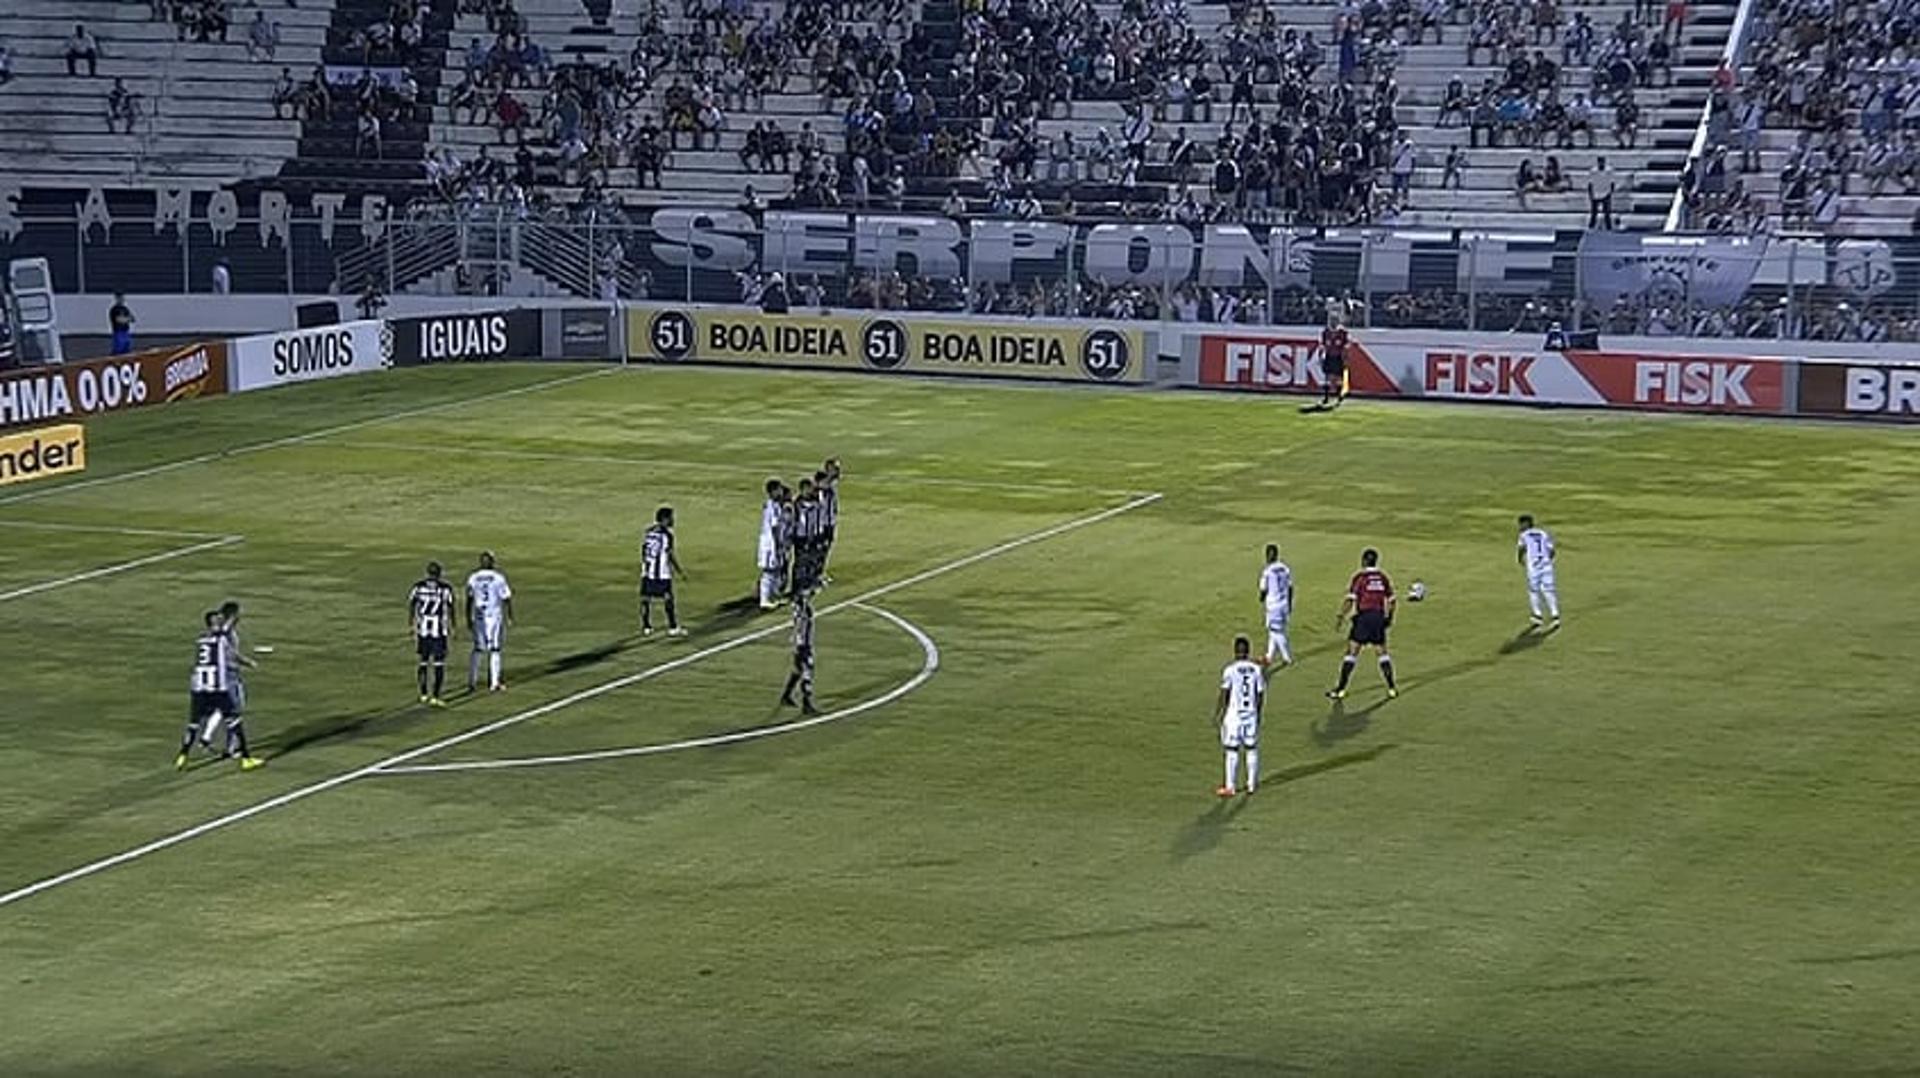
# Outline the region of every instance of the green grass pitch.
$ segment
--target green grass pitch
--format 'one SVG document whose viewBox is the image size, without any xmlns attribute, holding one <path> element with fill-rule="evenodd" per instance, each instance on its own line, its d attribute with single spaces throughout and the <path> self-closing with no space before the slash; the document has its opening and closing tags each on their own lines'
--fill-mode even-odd
<svg viewBox="0 0 1920 1078">
<path fill-rule="evenodd" d="M 966 561 L 870 600 L 928 634 L 940 668 L 914 691 L 839 722 L 744 744 L 522 769 L 365 774 L 0 908 L 0 1074 L 1366 1073 L 1823 1074 L 1905 1071 L 1920 1058 L 1914 579 L 1920 576 L 1920 442 L 1894 429 L 1357 403 L 1313 417 L 1286 401 L 747 372 L 526 366 L 396 372 L 110 418 L 92 426 L 92 472 L 81 482 L 0 490 L 0 626 L 8 641 L 0 739 L 0 890 L 6 892 L 552 702 L 564 705 L 406 763 L 434 765 L 658 745 L 774 723 L 786 651 L 780 617 L 730 609 L 752 586 L 760 482 L 841 455 L 848 468 L 831 603 Z M 505 694 L 416 709 L 404 593 L 430 556 L 461 576 L 491 547 L 517 590 Z M 1256 798 L 1221 805 L 1213 698 L 1233 634 L 1258 635 L 1260 546 L 1278 540 L 1298 577 L 1297 666 L 1276 677 L 1263 736 L 1265 786 Z M 249 681 L 252 734 L 269 767 L 171 770 L 197 614 L 227 596 L 246 603 L 245 641 L 274 646 Z M 1403 695 L 1388 703 L 1369 663 L 1341 711 L 1321 699 L 1338 663 L 1333 613 L 1362 546 L 1377 545 L 1397 583 L 1432 589 L 1394 628 Z M 885 616 L 848 606 L 820 621 L 820 702 L 829 711 L 892 694 L 927 664 L 921 644 Z M 637 536 L 659 503 L 678 510 L 689 640 L 635 637 Z M 1512 517 L 1528 510 L 1558 535 L 1566 629 L 1528 642 Z M 57 587 L 61 579 L 232 536 L 242 539 Z M 1152 492 L 1162 500 L 969 561 Z"/>
</svg>

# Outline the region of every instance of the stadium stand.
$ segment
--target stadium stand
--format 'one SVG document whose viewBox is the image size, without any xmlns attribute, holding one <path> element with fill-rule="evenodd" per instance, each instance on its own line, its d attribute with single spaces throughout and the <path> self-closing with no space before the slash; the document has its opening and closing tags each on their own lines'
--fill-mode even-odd
<svg viewBox="0 0 1920 1078">
<path fill-rule="evenodd" d="M 297 8 L 249 9 L 244 22 L 228 26 L 224 43 L 211 29 L 204 42 L 198 27 L 157 18 L 147 5 L 103 0 L 37 0 L 0 9 L 0 38 L 9 50 L 14 78 L 0 89 L 0 179 L 18 185 L 163 183 L 202 190 L 243 180 L 274 176 L 300 152 L 300 123 L 275 116 L 272 94 L 282 66 L 303 73 L 319 62 L 328 27 L 328 6 L 314 1 Z M 68 73 L 66 55 L 77 25 L 97 42 L 97 76 L 82 61 L 75 76 Z M 249 51 L 249 30 L 255 9 L 278 29 L 276 47 Z M 129 96 L 117 123 L 109 125 L 109 100 L 117 80 Z"/>
</svg>

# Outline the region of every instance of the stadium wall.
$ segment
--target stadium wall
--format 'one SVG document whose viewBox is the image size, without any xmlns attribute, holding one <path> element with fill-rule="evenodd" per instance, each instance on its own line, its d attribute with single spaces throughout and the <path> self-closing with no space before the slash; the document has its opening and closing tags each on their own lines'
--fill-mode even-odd
<svg viewBox="0 0 1920 1078">
<path fill-rule="evenodd" d="M 1083 320 L 1007 319 L 888 311 L 769 313 L 739 307 L 663 304 L 568 304 L 474 307 L 216 339 L 58 367 L 36 367 L 0 375 L 0 430 L 85 417 L 159 403 L 426 364 L 539 360 L 684 363 L 1043 381 L 1119 386 L 1152 384 L 1235 392 L 1319 395 L 1323 384 L 1318 328 L 1169 324 L 1150 327 Z M 1548 350 L 1523 336 L 1357 329 L 1348 358 L 1353 396 L 1728 414 L 1920 421 L 1920 349 L 1911 346 L 1849 345 L 1619 338 L 1602 348 Z"/>
</svg>

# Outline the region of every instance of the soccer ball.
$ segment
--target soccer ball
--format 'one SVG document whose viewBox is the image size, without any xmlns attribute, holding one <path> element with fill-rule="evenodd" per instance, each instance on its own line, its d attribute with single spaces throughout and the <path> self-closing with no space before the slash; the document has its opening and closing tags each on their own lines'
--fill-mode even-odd
<svg viewBox="0 0 1920 1078">
<path fill-rule="evenodd" d="M 1427 596 L 1427 589 L 1425 583 L 1418 581 L 1414 581 L 1409 590 L 1408 597 L 1409 601 L 1416 602 L 1422 601 Z"/>
</svg>

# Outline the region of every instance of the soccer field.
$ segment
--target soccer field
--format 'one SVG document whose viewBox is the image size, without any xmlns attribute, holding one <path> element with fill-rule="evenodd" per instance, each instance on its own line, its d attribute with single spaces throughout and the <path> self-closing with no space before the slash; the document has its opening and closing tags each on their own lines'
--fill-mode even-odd
<svg viewBox="0 0 1920 1078">
<path fill-rule="evenodd" d="M 10 640 L 0 737 L 0 893 L 97 867 L 0 906 L 0 1074 L 1055 1073 L 1836 1073 L 1909 1071 L 1920 1056 L 1920 927 L 1913 579 L 1920 576 L 1920 444 L 1910 430 L 1364 403 L 1316 416 L 1281 400 L 773 373 L 544 365 L 399 371 L 112 417 L 95 423 L 86 478 L 0 490 L 0 628 Z M 830 454 L 845 459 L 841 532 L 819 626 L 820 725 L 785 731 L 786 614 L 748 610 L 763 480 L 798 476 Z M 416 707 L 406 593 L 430 557 L 461 579 L 492 548 L 516 590 L 504 693 Z M 1279 542 L 1298 579 L 1294 666 L 1273 678 L 1258 796 L 1222 803 L 1214 696 L 1236 632 L 1262 640 L 1256 583 L 1265 542 Z M 248 677 L 249 729 L 266 768 L 172 767 L 200 612 L 230 596 L 245 603 L 244 642 L 274 648 Z M 1389 702 L 1369 661 L 1340 707 L 1321 698 L 1338 670 L 1338 601 L 1368 544 L 1398 584 L 1430 588 L 1393 626 L 1402 696 Z M 687 639 L 637 636 L 636 543 L 658 504 L 676 508 Z M 1556 532 L 1565 629 L 1531 636 L 1512 520 L 1522 511 Z"/>
</svg>

